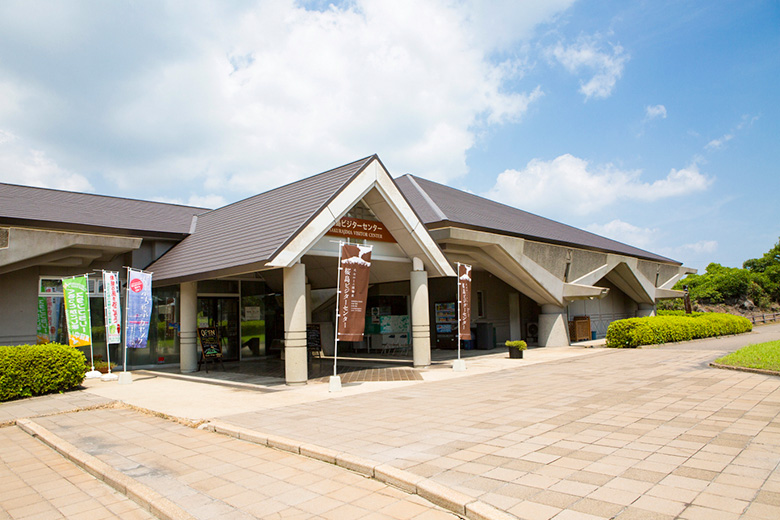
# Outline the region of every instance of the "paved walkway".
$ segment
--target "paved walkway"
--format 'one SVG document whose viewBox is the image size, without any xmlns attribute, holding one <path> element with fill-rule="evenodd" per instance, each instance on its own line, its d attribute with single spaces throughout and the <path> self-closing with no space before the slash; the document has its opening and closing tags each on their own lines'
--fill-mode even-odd
<svg viewBox="0 0 780 520">
<path fill-rule="evenodd" d="M 707 518 L 778 519 L 780 510 L 780 377 L 711 369 L 708 362 L 745 344 L 780 338 L 780 326 L 764 326 L 751 335 L 637 350 L 568 348 L 527 350 L 525 360 L 510 360 L 500 352 L 469 359 L 467 373 L 454 373 L 446 362 L 421 373 L 425 382 L 412 381 L 345 384 L 340 394 L 330 394 L 322 383 L 293 388 L 235 382 L 230 387 L 199 383 L 189 378 L 164 378 L 150 372 L 136 372 L 131 386 L 90 380 L 85 391 L 0 404 L 0 425 L 25 417 L 108 466 L 165 495 L 180 510 L 198 518 L 444 518 L 453 516 L 423 499 L 335 466 L 191 427 L 126 408 L 105 408 L 114 400 L 193 421 L 213 420 L 260 433 L 283 436 L 368 463 L 398 468 L 415 478 L 526 519 L 686 519 Z M 1 451 L 0 486 L 36 498 L 39 510 L 9 509 L 0 494 L 0 518 L 56 518 L 70 500 L 50 493 L 72 479 L 89 483 L 93 491 L 72 499 L 98 517 L 144 518 L 147 513 L 83 471 L 61 463 L 66 460 L 14 427 L 0 428 L 0 445 L 24 448 Z M 91 410 L 72 412 L 82 405 Z"/>
</svg>

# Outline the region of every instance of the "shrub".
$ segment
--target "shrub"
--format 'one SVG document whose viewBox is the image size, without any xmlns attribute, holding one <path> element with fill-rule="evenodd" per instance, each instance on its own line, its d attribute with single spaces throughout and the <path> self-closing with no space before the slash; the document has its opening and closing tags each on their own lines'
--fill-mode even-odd
<svg viewBox="0 0 780 520">
<path fill-rule="evenodd" d="M 516 348 L 520 350 L 526 350 L 527 348 L 527 344 L 525 341 L 519 340 L 515 340 L 513 341 L 507 341 L 506 340 L 505 345 L 510 348 Z"/>
<path fill-rule="evenodd" d="M 652 317 L 632 318 L 612 322 L 608 328 L 606 338 L 606 347 L 637 347 L 643 345 L 659 344 L 684 341 L 695 339 L 747 332 L 752 330 L 752 324 L 748 319 L 730 314 L 712 313 L 696 313 L 689 315 L 665 315 Z"/>
<path fill-rule="evenodd" d="M 0 346 L 0 402 L 15 399 L 74 389 L 83 381 L 86 370 L 86 359 L 80 351 L 70 346 L 51 343 L 43 345 Z"/>
</svg>

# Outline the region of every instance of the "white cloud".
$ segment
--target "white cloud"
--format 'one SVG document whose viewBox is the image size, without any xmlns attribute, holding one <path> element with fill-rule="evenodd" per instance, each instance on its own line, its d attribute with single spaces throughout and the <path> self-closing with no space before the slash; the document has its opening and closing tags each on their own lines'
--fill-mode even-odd
<svg viewBox="0 0 780 520">
<path fill-rule="evenodd" d="M 267 0 L 238 6 L 232 3 L 169 3 L 164 9 L 138 10 L 129 5 L 108 3 L 93 9 L 67 3 L 58 8 L 58 14 L 71 25 L 46 33 L 36 30 L 58 22 L 45 13 L 36 23 L 25 13 L 0 18 L 0 44 L 10 41 L 0 47 L 0 76 L 15 77 L 15 92 L 34 93 L 0 110 L 0 126 L 4 110 L 25 133 L 50 140 L 46 152 L 69 169 L 100 171 L 123 190 L 153 185 L 158 194 L 186 189 L 224 193 L 229 198 L 252 194 L 373 153 L 379 153 L 393 173 L 413 172 L 444 183 L 467 173 L 466 154 L 486 128 L 519 120 L 543 91 L 535 83 L 519 90 L 515 81 L 522 72 L 523 56 L 514 55 L 497 64 L 495 53 L 530 36 L 534 28 L 567 8 L 574 0 L 524 2 L 522 7 L 508 0 L 487 9 L 478 1 L 449 2 L 444 0 L 381 2 L 357 0 L 312 11 L 292 0 Z M 14 61 L 11 44 L 32 54 Z"/>
<path fill-rule="evenodd" d="M 705 190 L 711 185 L 712 179 L 700 173 L 696 163 L 680 170 L 672 169 L 666 177 L 650 182 L 641 180 L 642 172 L 638 170 L 620 170 L 610 164 L 593 168 L 583 159 L 566 154 L 549 161 L 534 158 L 521 170 L 506 170 L 498 176 L 496 184 L 486 196 L 511 204 L 519 205 L 526 210 L 549 214 L 560 213 L 561 209 L 582 215 L 600 211 L 605 207 L 619 201 L 634 200 L 650 202 L 670 197 L 680 196 Z"/>
<path fill-rule="evenodd" d="M 718 247 L 718 242 L 711 240 L 704 240 L 694 243 L 684 244 L 678 248 L 682 251 L 697 253 L 712 253 L 716 251 Z"/>
<path fill-rule="evenodd" d="M 719 149 L 723 147 L 726 143 L 734 138 L 734 134 L 725 134 L 719 138 L 713 139 L 704 147 L 711 150 L 714 149 Z"/>
<path fill-rule="evenodd" d="M 582 37 L 574 44 L 565 47 L 561 42 L 548 50 L 548 54 L 557 60 L 572 74 L 577 74 L 584 70 L 592 72 L 593 76 L 586 81 L 580 80 L 580 92 L 585 95 L 586 100 L 592 98 L 606 98 L 611 95 L 615 87 L 617 80 L 621 77 L 625 64 L 630 58 L 620 45 L 610 45 L 610 49 L 603 50 L 599 36 Z"/>
<path fill-rule="evenodd" d="M 62 168 L 43 152 L 29 146 L 12 133 L 0 130 L 0 182 L 74 191 L 93 191 L 90 183 L 84 176 L 70 172 Z"/>
<path fill-rule="evenodd" d="M 646 108 L 646 120 L 651 120 L 659 118 L 666 119 L 667 113 L 665 106 L 658 104 L 660 105 L 648 106 Z"/>
<path fill-rule="evenodd" d="M 739 123 L 729 132 L 718 138 L 712 140 L 705 145 L 706 150 L 715 150 L 723 148 L 727 143 L 736 137 L 737 132 L 740 132 L 747 128 L 751 127 L 753 123 L 759 119 L 759 116 L 743 115 Z"/>
<path fill-rule="evenodd" d="M 587 230 L 614 240 L 641 248 L 646 249 L 652 245 L 658 232 L 657 228 L 641 228 L 618 219 L 616 219 L 602 225 L 596 224 L 592 224 L 586 227 Z"/>
</svg>

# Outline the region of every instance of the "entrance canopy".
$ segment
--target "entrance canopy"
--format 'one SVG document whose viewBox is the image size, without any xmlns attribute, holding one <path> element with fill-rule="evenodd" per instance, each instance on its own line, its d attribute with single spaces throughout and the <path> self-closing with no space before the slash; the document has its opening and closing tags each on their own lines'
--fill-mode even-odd
<svg viewBox="0 0 780 520">
<path fill-rule="evenodd" d="M 336 286 L 327 278 L 335 276 L 335 269 L 330 269 L 330 256 L 335 267 L 338 237 L 326 235 L 355 206 L 362 205 L 386 228 L 395 242 L 391 244 L 380 243 L 373 259 L 388 268 L 373 270 L 389 279 L 395 270 L 392 266 L 405 263 L 397 272 L 408 279 L 411 259 L 418 258 L 431 276 L 455 276 L 453 268 L 401 193 L 377 156 L 373 155 L 343 166 L 200 215 L 193 233 L 147 268 L 154 272 L 156 286 L 192 281 L 233 276 L 287 267 L 304 262 L 313 287 Z M 312 257 L 325 257 L 318 261 Z"/>
</svg>

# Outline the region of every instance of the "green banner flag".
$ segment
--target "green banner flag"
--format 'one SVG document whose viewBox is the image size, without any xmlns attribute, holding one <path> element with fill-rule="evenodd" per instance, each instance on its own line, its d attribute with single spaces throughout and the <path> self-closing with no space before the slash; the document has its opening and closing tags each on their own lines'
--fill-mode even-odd
<svg viewBox="0 0 780 520">
<path fill-rule="evenodd" d="M 44 344 L 49 342 L 49 326 L 47 302 L 45 297 L 39 297 L 38 300 L 37 329 L 37 344 Z"/>
<path fill-rule="evenodd" d="M 90 346 L 92 342 L 91 333 L 91 323 L 89 303 L 89 295 L 88 282 L 86 276 L 62 279 L 65 304 L 66 318 L 70 345 L 76 347 Z"/>
</svg>

